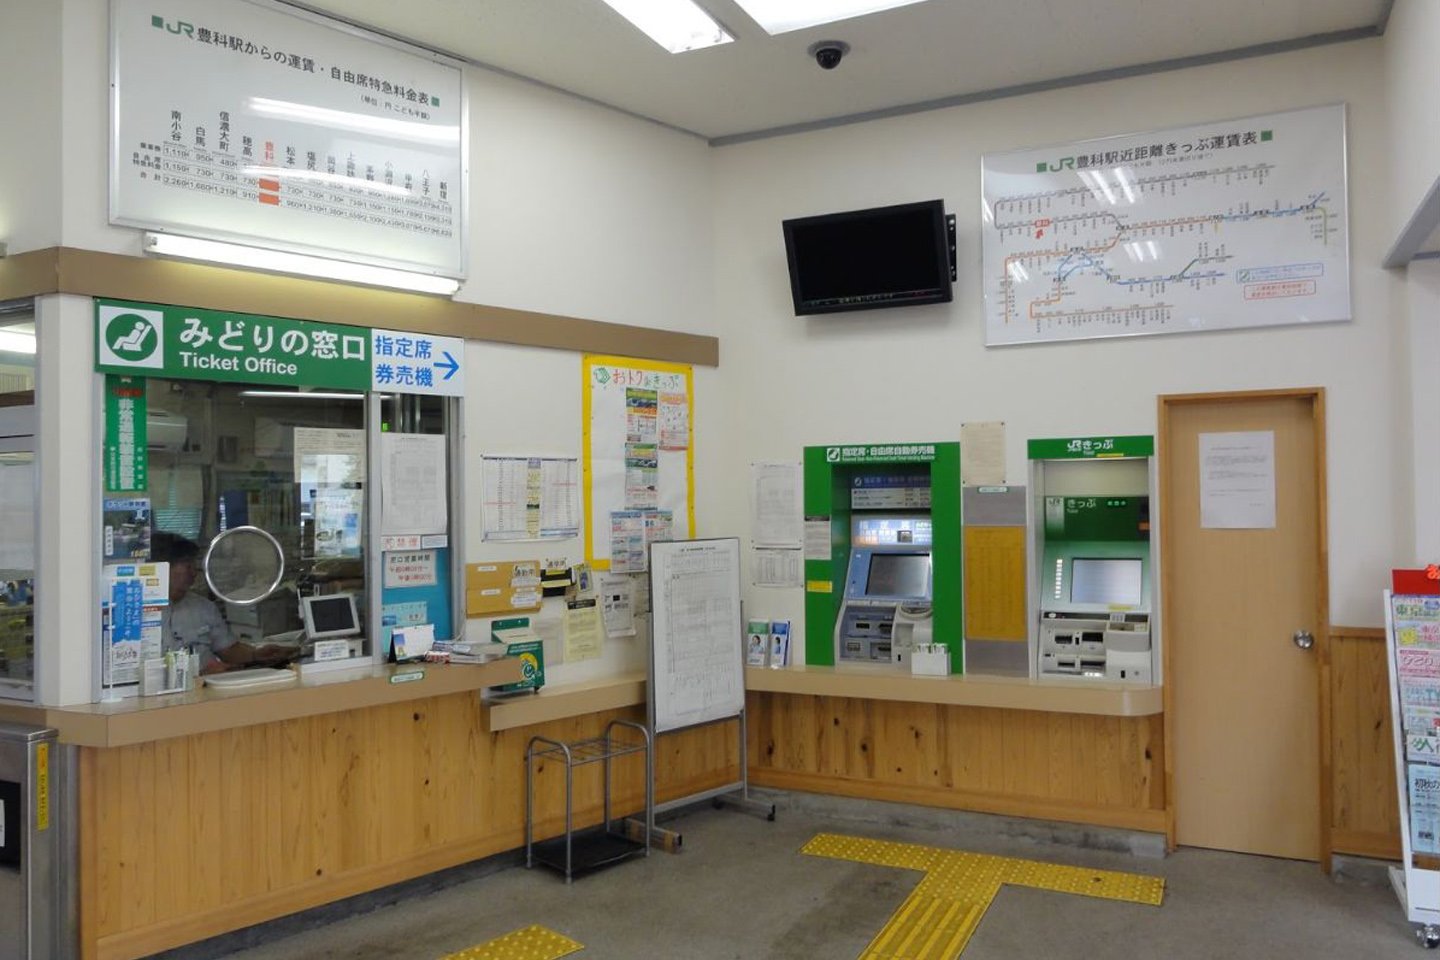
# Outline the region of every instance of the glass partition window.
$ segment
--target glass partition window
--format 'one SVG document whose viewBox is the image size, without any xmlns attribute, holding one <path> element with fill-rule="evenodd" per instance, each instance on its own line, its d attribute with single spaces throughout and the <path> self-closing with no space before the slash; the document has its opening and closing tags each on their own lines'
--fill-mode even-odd
<svg viewBox="0 0 1440 960">
<path fill-rule="evenodd" d="M 36 344 L 33 305 L 29 302 L 0 306 L 0 698 L 33 699 L 34 665 L 34 606 L 36 503 L 37 484 L 34 443 L 35 411 L 34 401 Z"/>
<path fill-rule="evenodd" d="M 464 633 L 464 617 L 456 616 L 461 577 L 457 556 L 458 470 L 452 447 L 459 435 L 457 400 L 441 396 L 391 394 L 379 396 L 379 432 L 375 475 L 380 484 L 381 516 L 375 518 L 380 536 L 379 568 L 381 629 L 376 633 L 382 654 L 390 655 L 393 629 L 430 624 L 437 639 L 445 642 Z"/>
<path fill-rule="evenodd" d="M 144 660 L 178 649 L 196 655 L 201 673 L 283 664 L 309 652 L 302 613 L 307 597 L 348 594 L 358 612 L 354 647 L 366 633 L 366 395 L 359 393 L 284 390 L 191 380 L 108 377 L 103 551 L 107 578 L 149 561 L 169 563 L 164 600 L 150 596 L 158 610 L 139 633 L 134 658 Z M 107 624 L 107 684 L 134 683 L 129 654 L 116 661 L 111 624 Z M 110 409 L 127 388 L 133 402 L 128 419 Z M 145 443 L 116 451 L 116 437 L 143 435 Z M 132 429 L 143 415 L 144 431 Z M 131 464 L 128 473 L 113 464 Z M 131 424 L 128 434 L 115 424 Z"/>
</svg>

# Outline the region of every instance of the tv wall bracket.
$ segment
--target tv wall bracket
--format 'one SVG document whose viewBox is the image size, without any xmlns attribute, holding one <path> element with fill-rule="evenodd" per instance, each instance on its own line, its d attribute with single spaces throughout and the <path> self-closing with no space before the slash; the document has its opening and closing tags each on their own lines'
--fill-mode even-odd
<svg viewBox="0 0 1440 960">
<path fill-rule="evenodd" d="M 945 218 L 947 231 L 950 278 L 952 282 L 957 281 L 956 248 L 956 214 L 947 214 Z"/>
</svg>

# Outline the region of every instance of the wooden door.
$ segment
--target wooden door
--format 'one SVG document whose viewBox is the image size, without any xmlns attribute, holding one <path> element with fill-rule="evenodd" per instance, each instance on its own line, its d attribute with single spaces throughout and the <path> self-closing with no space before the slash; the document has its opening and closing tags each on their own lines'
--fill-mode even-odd
<svg viewBox="0 0 1440 960">
<path fill-rule="evenodd" d="M 1163 619 L 1165 652 L 1167 764 L 1171 772 L 1171 843 L 1307 860 L 1318 860 L 1323 849 L 1320 756 L 1319 666 L 1328 631 L 1325 515 L 1323 390 L 1317 389 L 1160 397 Z M 1201 435 L 1253 431 L 1274 433 L 1275 525 L 1266 529 L 1222 529 L 1201 526 Z M 1306 650 L 1295 641 L 1297 630 L 1312 635 L 1314 646 Z"/>
</svg>

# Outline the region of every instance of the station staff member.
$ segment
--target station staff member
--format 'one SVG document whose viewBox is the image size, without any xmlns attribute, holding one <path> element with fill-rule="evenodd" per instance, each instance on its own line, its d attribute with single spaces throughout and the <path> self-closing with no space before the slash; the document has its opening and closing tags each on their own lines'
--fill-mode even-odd
<svg viewBox="0 0 1440 960">
<path fill-rule="evenodd" d="M 284 649 L 271 645 L 256 647 L 236 640 L 214 602 L 192 590 L 198 572 L 199 548 L 196 543 L 180 535 L 167 532 L 155 532 L 151 539 L 151 557 L 153 562 L 169 562 L 169 604 L 162 618 L 164 651 L 185 650 L 200 658 L 199 673 L 210 674 L 273 660 L 284 655 Z"/>
</svg>

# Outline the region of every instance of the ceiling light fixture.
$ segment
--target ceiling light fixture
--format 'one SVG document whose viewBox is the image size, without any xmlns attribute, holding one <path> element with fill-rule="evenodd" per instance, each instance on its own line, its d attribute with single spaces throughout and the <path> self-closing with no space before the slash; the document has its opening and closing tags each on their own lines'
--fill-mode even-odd
<svg viewBox="0 0 1440 960">
<path fill-rule="evenodd" d="M 707 13 L 691 0 L 603 0 L 609 6 L 670 53 L 675 54 L 731 42 L 735 39 Z"/>
<path fill-rule="evenodd" d="M 240 396 L 258 398 L 306 399 L 315 400 L 364 400 L 366 395 L 362 393 L 356 393 L 325 391 L 294 391 L 247 389 L 240 391 Z"/>
<path fill-rule="evenodd" d="M 36 339 L 34 334 L 14 330 L 0 329 L 0 352 L 6 352 L 28 354 L 36 354 Z"/>
<path fill-rule="evenodd" d="M 144 251 L 151 254 L 339 281 L 450 296 L 458 292 L 460 281 L 450 278 L 365 264 L 168 234 L 147 232 L 143 235 L 142 244 Z"/>
<path fill-rule="evenodd" d="M 916 3 L 923 0 L 735 0 L 768 34 L 775 35 L 818 25 L 862 16 Z"/>
<path fill-rule="evenodd" d="M 460 139 L 460 127 L 453 125 L 436 125 L 368 115 L 305 104 L 251 96 L 246 102 L 247 109 L 258 115 L 275 119 L 296 121 L 324 127 L 404 141 L 448 145 L 458 143 Z"/>
</svg>

